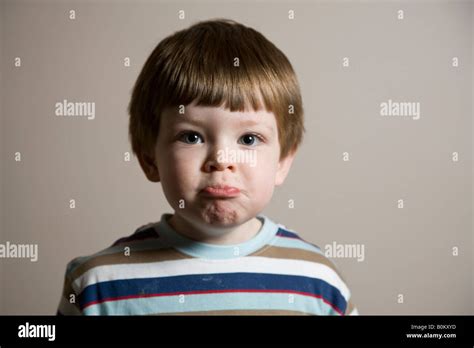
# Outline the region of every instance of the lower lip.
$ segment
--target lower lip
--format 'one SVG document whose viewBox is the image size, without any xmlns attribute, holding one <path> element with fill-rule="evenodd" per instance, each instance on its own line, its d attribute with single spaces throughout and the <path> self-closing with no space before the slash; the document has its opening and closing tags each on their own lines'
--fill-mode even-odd
<svg viewBox="0 0 474 348">
<path fill-rule="evenodd" d="M 239 195 L 241 191 L 237 188 L 232 187 L 226 188 L 219 188 L 207 187 L 202 190 L 202 191 L 206 196 L 215 197 L 222 197 L 226 198 L 235 197 Z"/>
</svg>

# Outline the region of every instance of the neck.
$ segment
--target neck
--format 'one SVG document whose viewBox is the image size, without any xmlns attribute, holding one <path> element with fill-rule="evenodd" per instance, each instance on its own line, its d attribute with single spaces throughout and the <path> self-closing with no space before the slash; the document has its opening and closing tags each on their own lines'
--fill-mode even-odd
<svg viewBox="0 0 474 348">
<path fill-rule="evenodd" d="M 188 238 L 199 242 L 211 244 L 226 245 L 241 244 L 253 238 L 258 233 L 262 226 L 261 220 L 253 218 L 238 226 L 226 227 L 217 227 L 193 222 L 185 219 L 178 214 L 174 214 L 168 221 L 171 227 L 178 233 Z"/>
</svg>

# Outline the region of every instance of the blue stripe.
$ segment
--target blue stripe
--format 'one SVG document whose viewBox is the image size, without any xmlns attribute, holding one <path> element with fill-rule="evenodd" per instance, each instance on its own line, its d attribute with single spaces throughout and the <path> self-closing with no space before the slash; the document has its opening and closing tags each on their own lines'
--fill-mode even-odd
<svg viewBox="0 0 474 348">
<path fill-rule="evenodd" d="M 308 246 L 312 246 L 318 250 L 319 251 L 321 251 L 321 248 L 315 244 L 309 242 L 300 237 L 298 234 L 290 231 L 288 231 L 280 227 L 280 228 L 278 231 L 277 236 L 288 238 L 301 241 L 302 242 Z"/>
<path fill-rule="evenodd" d="M 280 236 L 290 238 L 301 239 L 296 233 L 285 230 L 286 229 L 279 228 L 277 235 Z"/>
<path fill-rule="evenodd" d="M 234 290 L 282 290 L 302 292 L 322 297 L 344 313 L 346 306 L 346 302 L 339 290 L 321 279 L 302 276 L 253 273 L 219 273 L 217 274 L 204 274 L 175 276 L 156 278 L 128 279 L 102 282 L 90 285 L 79 295 L 79 303 L 82 309 L 90 302 L 101 301 L 118 297 L 171 293 L 183 293 L 195 291 Z"/>
</svg>

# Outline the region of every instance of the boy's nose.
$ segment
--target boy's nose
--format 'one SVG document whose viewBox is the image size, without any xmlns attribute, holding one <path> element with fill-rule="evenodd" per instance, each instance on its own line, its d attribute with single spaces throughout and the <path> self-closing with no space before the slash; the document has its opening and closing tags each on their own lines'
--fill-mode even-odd
<svg viewBox="0 0 474 348">
<path fill-rule="evenodd" d="M 204 168 L 205 172 L 222 171 L 227 170 L 225 169 L 230 169 L 232 172 L 235 171 L 235 165 L 232 163 L 220 162 L 216 160 L 218 159 L 207 160 L 204 166 Z"/>
<path fill-rule="evenodd" d="M 205 163 L 204 166 L 204 171 L 207 172 L 219 171 L 223 171 L 227 169 L 231 170 L 232 172 L 235 171 L 236 167 L 235 168 L 235 163 L 229 161 L 229 156 L 225 156 L 227 152 L 221 151 L 213 151 L 213 153 L 207 158 Z"/>
</svg>

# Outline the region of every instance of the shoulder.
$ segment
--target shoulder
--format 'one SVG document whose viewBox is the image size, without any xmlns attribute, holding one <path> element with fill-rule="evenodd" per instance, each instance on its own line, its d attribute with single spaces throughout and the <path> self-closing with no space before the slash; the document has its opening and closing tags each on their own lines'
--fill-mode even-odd
<svg viewBox="0 0 474 348">
<path fill-rule="evenodd" d="M 123 263 L 127 261 L 126 256 L 132 253 L 139 253 L 148 250 L 158 248 L 162 244 L 158 233 L 155 228 L 155 223 L 150 223 L 138 227 L 132 234 L 117 239 L 109 246 L 92 254 L 75 257 L 67 263 L 66 270 L 66 278 L 73 280 L 95 268 L 106 265 L 111 265 Z"/>
<path fill-rule="evenodd" d="M 277 223 L 278 229 L 276 237 L 272 244 L 281 248 L 281 251 L 295 256 L 296 258 L 323 264 L 330 268 L 342 278 L 342 275 L 339 271 L 335 263 L 330 259 L 322 248 L 317 244 L 313 243 L 309 238 L 302 237 L 300 233 L 279 223 Z"/>
<path fill-rule="evenodd" d="M 336 312 L 340 314 L 355 314 L 357 310 L 353 313 L 354 307 L 352 300 L 352 296 L 347 281 L 333 261 L 327 257 L 321 248 L 307 239 L 302 237 L 297 231 L 288 228 L 281 224 L 277 224 L 278 230 L 270 248 L 265 249 L 259 256 L 275 259 L 279 259 L 281 264 L 286 264 L 285 272 L 293 275 L 306 277 L 312 286 L 319 288 L 324 296 L 325 300 L 331 303 L 337 304 L 337 308 Z"/>
<path fill-rule="evenodd" d="M 150 223 L 143 225 L 135 230 L 132 234 L 124 237 L 120 238 L 113 243 L 110 248 L 113 247 L 126 244 L 140 242 L 144 240 L 157 239 L 159 235 L 155 227 L 157 222 L 150 222 Z"/>
</svg>

